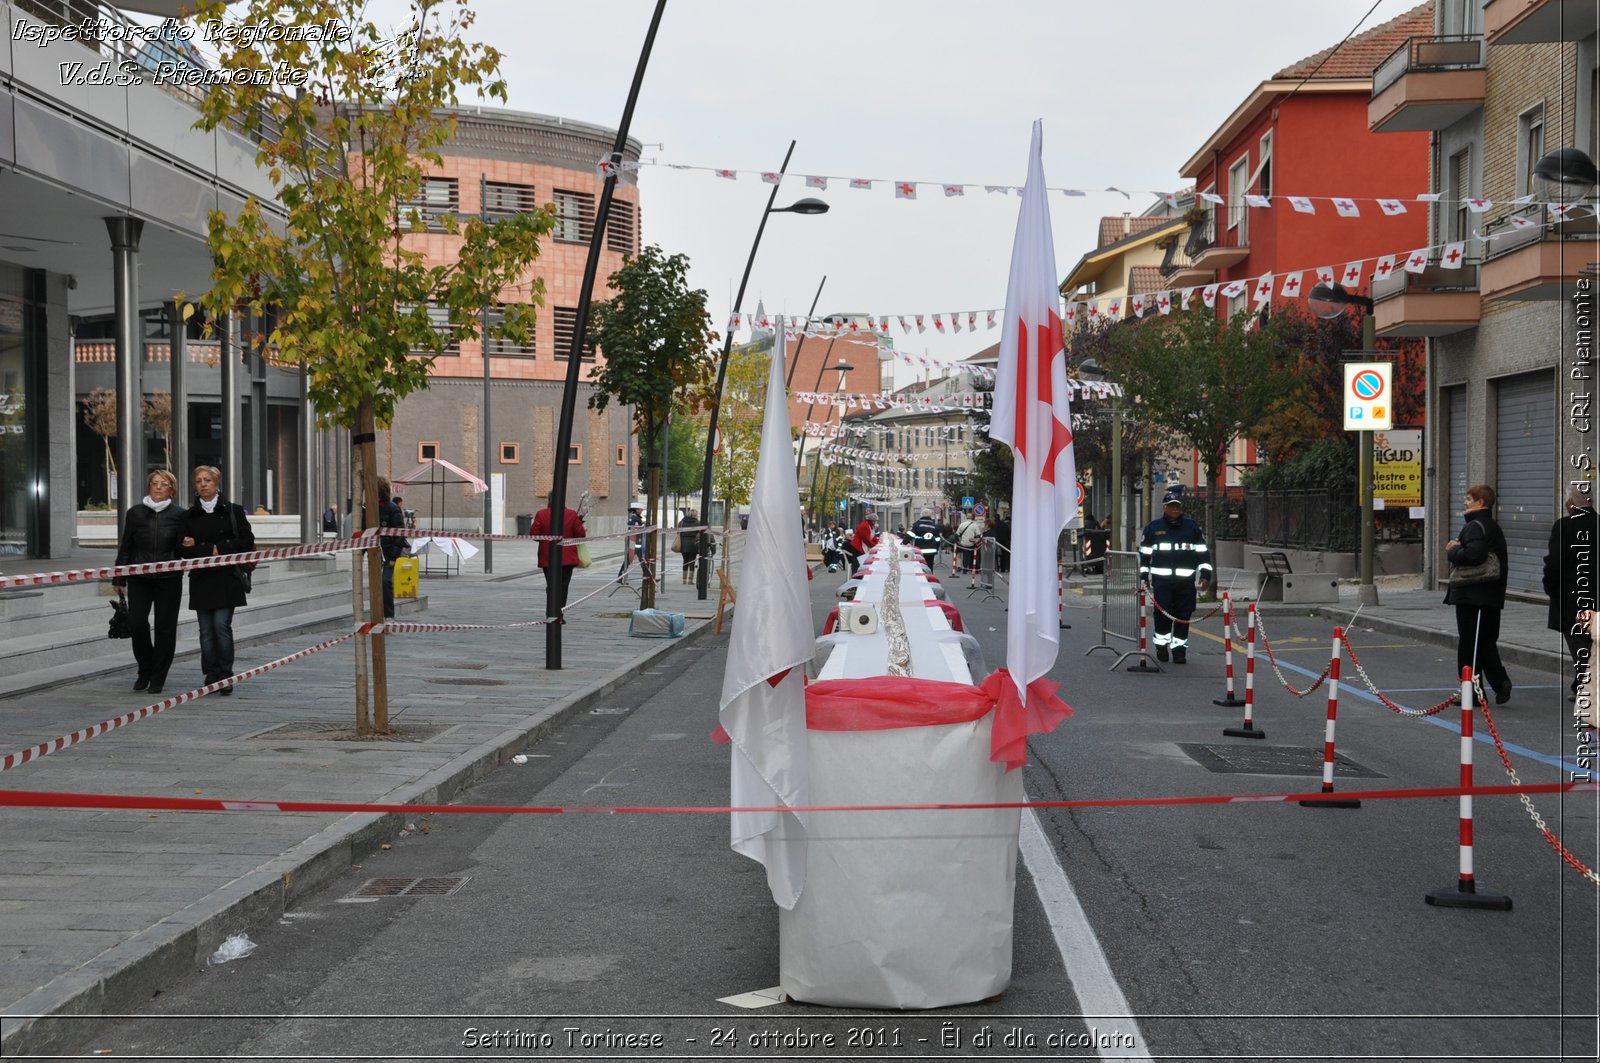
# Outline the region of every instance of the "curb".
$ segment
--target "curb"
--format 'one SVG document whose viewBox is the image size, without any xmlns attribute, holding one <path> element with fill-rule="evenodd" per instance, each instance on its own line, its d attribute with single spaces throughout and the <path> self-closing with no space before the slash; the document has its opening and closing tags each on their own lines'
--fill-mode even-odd
<svg viewBox="0 0 1600 1063">
<path fill-rule="evenodd" d="M 208 957 L 227 936 L 271 924 L 306 896 L 320 890 L 404 828 L 404 816 L 398 813 L 352 813 L 344 816 L 286 852 L 31 993 L 0 1014 L 0 1058 L 69 1052 L 108 1023 L 107 1017 L 131 1013 L 157 993 L 205 967 Z M 683 635 L 621 666 L 590 687 L 465 752 L 447 764 L 379 799 L 384 803 L 439 804 L 447 801 L 641 672 L 644 666 L 703 638 L 713 628 L 713 620 L 695 620 Z"/>
<path fill-rule="evenodd" d="M 1382 633 L 1408 637 L 1453 650 L 1457 647 L 1458 637 L 1456 631 L 1404 621 L 1381 615 L 1362 613 L 1359 617 L 1360 624 Z M 1501 659 L 1505 664 L 1561 674 L 1567 660 L 1565 653 L 1509 643 L 1502 640 L 1498 647 Z M 1329 607 L 1318 607 L 1314 613 L 1344 626 L 1357 617 L 1355 611 Z"/>
</svg>

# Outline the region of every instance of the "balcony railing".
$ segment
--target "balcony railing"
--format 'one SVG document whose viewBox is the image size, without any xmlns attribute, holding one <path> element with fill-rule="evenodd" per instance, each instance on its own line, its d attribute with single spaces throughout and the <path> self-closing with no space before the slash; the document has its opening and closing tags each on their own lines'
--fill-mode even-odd
<svg viewBox="0 0 1600 1063">
<path fill-rule="evenodd" d="M 1454 268 L 1443 265 L 1431 265 L 1420 273 L 1412 273 L 1402 269 L 1390 272 L 1388 276 L 1374 279 L 1372 283 L 1372 299 L 1378 302 L 1404 294 L 1477 291 L 1479 286 L 1478 261 L 1474 259 L 1463 259 L 1461 264 Z"/>
<path fill-rule="evenodd" d="M 1377 67 L 1373 75 L 1372 96 L 1376 97 L 1409 72 L 1482 69 L 1485 64 L 1483 37 L 1477 35 L 1459 36 L 1417 37 L 1408 39 Z"/>
<path fill-rule="evenodd" d="M 1492 260 L 1533 244 L 1547 240 L 1595 242 L 1600 227 L 1594 214 L 1584 210 L 1581 216 L 1558 222 L 1549 219 L 1542 204 L 1533 204 L 1519 209 L 1489 223 L 1484 229 L 1484 235 L 1489 238 L 1485 259 Z"/>
<path fill-rule="evenodd" d="M 1215 221 L 1215 212 L 1207 212 L 1205 218 L 1192 225 L 1183 249 L 1184 255 L 1191 259 L 1201 254 L 1216 242 Z"/>
</svg>

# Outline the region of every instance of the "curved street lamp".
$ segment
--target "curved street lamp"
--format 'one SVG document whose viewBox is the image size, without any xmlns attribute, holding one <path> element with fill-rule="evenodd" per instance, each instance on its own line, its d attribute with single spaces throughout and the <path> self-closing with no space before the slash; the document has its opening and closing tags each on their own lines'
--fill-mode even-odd
<svg viewBox="0 0 1600 1063">
<path fill-rule="evenodd" d="M 701 515 L 706 524 L 710 523 L 713 492 L 713 473 L 717 430 L 721 400 L 732 343 L 731 327 L 727 332 L 719 363 L 708 426 L 701 494 Z M 756 233 L 736 295 L 732 312 L 735 316 L 739 313 L 749 277 L 768 217 L 777 213 L 792 213 L 804 215 L 825 214 L 830 208 L 826 202 L 813 198 L 805 198 L 783 208 L 773 208 L 779 185 L 774 185 Z M 698 600 L 706 600 L 708 591 L 709 565 L 698 565 L 696 579 Z M 784 174 L 796 141 L 792 141 L 778 174 Z"/>
<path fill-rule="evenodd" d="M 1535 164 L 1532 175 L 1537 189 L 1542 196 L 1549 201 L 1566 204 L 1581 201 L 1592 193 L 1600 179 L 1595 162 L 1582 151 L 1574 147 L 1564 147 L 1546 154 Z"/>
</svg>

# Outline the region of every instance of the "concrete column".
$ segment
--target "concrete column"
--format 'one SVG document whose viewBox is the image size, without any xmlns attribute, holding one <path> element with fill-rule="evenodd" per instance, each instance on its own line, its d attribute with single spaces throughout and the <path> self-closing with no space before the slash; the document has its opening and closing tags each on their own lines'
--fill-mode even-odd
<svg viewBox="0 0 1600 1063">
<path fill-rule="evenodd" d="M 300 513 L 300 532 L 302 544 L 312 544 L 320 540 L 320 518 L 322 507 L 316 504 L 316 479 L 317 457 L 321 444 L 316 429 L 316 420 L 308 396 L 309 374 L 302 364 L 299 381 L 298 427 L 300 431 L 298 508 Z"/>
<path fill-rule="evenodd" d="M 170 384 L 172 423 L 168 444 L 170 466 L 180 485 L 174 501 L 180 504 L 189 497 L 191 465 L 188 430 L 187 337 L 187 324 L 182 315 L 182 306 L 175 300 L 166 305 L 171 341 Z"/>
<path fill-rule="evenodd" d="M 136 504 L 143 495 L 144 467 L 143 429 L 141 416 L 143 340 L 138 311 L 137 255 L 143 224 L 142 220 L 121 216 L 105 217 L 113 254 L 114 286 L 116 373 L 118 400 L 117 478 L 119 527 L 129 505 Z"/>
<path fill-rule="evenodd" d="M 238 381 L 239 356 L 235 344 L 235 322 L 233 314 L 222 314 L 216 322 L 219 340 L 220 393 L 220 425 L 221 433 L 220 464 L 223 475 L 221 490 L 228 498 L 239 500 L 243 477 L 240 461 L 240 411 Z"/>
</svg>

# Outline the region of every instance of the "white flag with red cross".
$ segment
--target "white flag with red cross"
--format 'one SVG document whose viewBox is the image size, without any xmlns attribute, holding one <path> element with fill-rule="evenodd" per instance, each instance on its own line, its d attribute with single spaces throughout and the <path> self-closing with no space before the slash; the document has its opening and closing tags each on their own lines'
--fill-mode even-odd
<svg viewBox="0 0 1600 1063">
<path fill-rule="evenodd" d="M 1361 274 L 1364 264 L 1364 260 L 1358 260 L 1347 264 L 1341 275 L 1340 284 L 1348 288 L 1358 286 L 1361 282 Z"/>
<path fill-rule="evenodd" d="M 916 183 L 907 181 L 900 181 L 895 183 L 895 197 L 898 199 L 916 199 Z"/>
<path fill-rule="evenodd" d="M 1404 268 L 1406 272 L 1418 274 L 1426 270 L 1429 260 L 1429 249 L 1421 248 L 1409 254 L 1405 259 Z"/>
<path fill-rule="evenodd" d="M 1456 269 L 1462 266 L 1465 255 L 1465 241 L 1447 243 L 1443 246 L 1440 258 L 1440 264 L 1446 268 Z"/>
<path fill-rule="evenodd" d="M 1296 271 L 1285 276 L 1280 287 L 1280 296 L 1284 298 L 1298 298 L 1301 293 L 1301 286 L 1304 272 Z"/>
<path fill-rule="evenodd" d="M 1380 208 L 1386 216 L 1394 216 L 1407 213 L 1407 209 L 1402 201 L 1395 199 L 1378 199 L 1377 201 Z"/>
<path fill-rule="evenodd" d="M 1060 638 L 1057 611 L 1056 549 L 1060 532 L 1077 520 L 1077 479 L 1058 283 L 1042 159 L 1042 121 L 1034 122 L 1027 172 L 1011 260 L 990 432 L 993 440 L 1010 444 L 1014 457 L 1012 497 L 1011 578 L 1007 633 L 1007 672 L 1023 708 L 1029 712 L 1046 703 L 1029 685 L 1046 674 L 1056 662 Z M 1004 706 L 995 715 L 999 729 Z M 1038 728 L 1049 731 L 1059 719 Z"/>
</svg>

